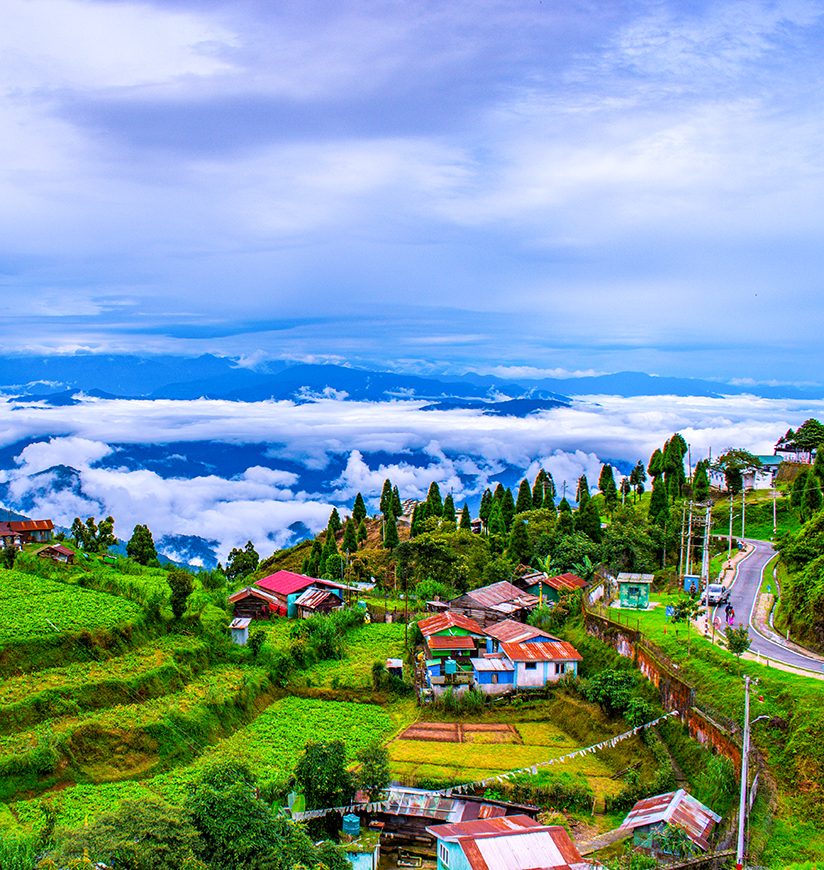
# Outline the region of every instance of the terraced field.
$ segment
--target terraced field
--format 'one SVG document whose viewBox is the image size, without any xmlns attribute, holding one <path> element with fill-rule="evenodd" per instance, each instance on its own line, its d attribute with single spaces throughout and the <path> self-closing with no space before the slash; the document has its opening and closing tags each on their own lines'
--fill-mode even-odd
<svg viewBox="0 0 824 870">
<path fill-rule="evenodd" d="M 475 729 L 455 723 L 437 723 L 440 728 L 421 735 L 425 739 L 409 739 L 403 734 L 389 744 L 392 775 L 409 785 L 422 781 L 437 781 L 447 783 L 461 783 L 490 778 L 502 773 L 558 757 L 580 748 L 582 743 L 551 722 L 507 722 L 496 729 Z M 623 783 L 614 777 L 614 770 L 602 756 L 591 754 L 545 769 L 553 772 L 577 775 L 586 778 L 598 798 L 618 794 Z M 432 739 L 439 734 L 441 739 Z"/>
<path fill-rule="evenodd" d="M 24 643 L 32 639 L 63 634 L 76 634 L 135 624 L 142 616 L 142 610 L 138 605 L 117 596 L 95 591 L 16 571 L 4 571 L 2 575 L 2 594 L 0 598 L 0 646 Z"/>
</svg>

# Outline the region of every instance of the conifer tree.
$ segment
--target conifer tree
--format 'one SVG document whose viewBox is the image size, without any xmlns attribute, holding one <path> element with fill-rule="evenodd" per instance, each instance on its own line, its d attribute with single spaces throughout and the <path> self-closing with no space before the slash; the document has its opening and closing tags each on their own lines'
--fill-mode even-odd
<svg viewBox="0 0 824 870">
<path fill-rule="evenodd" d="M 456 514 L 454 503 L 451 493 L 448 493 L 443 502 L 442 518 L 441 523 L 442 527 L 448 530 L 454 530 L 455 526 L 455 512 Z"/>
<path fill-rule="evenodd" d="M 482 495 L 479 508 L 479 517 L 483 523 L 484 529 L 488 529 L 489 518 L 493 500 L 493 496 L 489 488 L 486 488 Z"/>
<path fill-rule="evenodd" d="M 528 565 L 531 559 L 531 549 L 528 535 L 526 522 L 520 520 L 514 523 L 510 534 L 509 545 L 507 551 L 507 556 L 515 565 L 524 564 Z"/>
<path fill-rule="evenodd" d="M 357 539 L 359 544 L 362 544 L 368 540 L 368 531 L 366 525 L 365 520 L 361 520 L 358 526 L 357 531 Z"/>
<path fill-rule="evenodd" d="M 321 565 L 325 564 L 330 555 L 337 554 L 338 552 L 337 542 L 335 536 L 327 529 L 324 540 L 322 551 Z"/>
<path fill-rule="evenodd" d="M 599 490 L 603 494 L 606 508 L 611 516 L 617 504 L 618 494 L 613 472 L 612 466 L 605 463 L 602 467 L 599 478 Z"/>
<path fill-rule="evenodd" d="M 807 475 L 806 480 L 801 508 L 802 517 L 805 522 L 813 517 L 822 508 L 822 498 L 821 483 L 817 475 L 811 472 Z"/>
<path fill-rule="evenodd" d="M 504 490 L 503 496 L 500 502 L 501 511 L 506 527 L 507 531 L 511 528 L 512 522 L 516 512 L 515 502 L 511 491 L 507 486 Z"/>
<path fill-rule="evenodd" d="M 802 468 L 797 475 L 793 483 L 790 493 L 790 503 L 792 508 L 800 509 L 802 506 L 807 483 L 807 479 L 810 472 L 808 468 Z"/>
<path fill-rule="evenodd" d="M 354 519 L 351 517 L 347 519 L 344 528 L 344 532 L 342 544 L 342 550 L 348 554 L 355 552 L 358 548 L 357 537 L 357 533 Z"/>
<path fill-rule="evenodd" d="M 582 474 L 578 480 L 576 494 L 576 501 L 580 510 L 590 498 L 589 486 L 586 474 Z"/>
<path fill-rule="evenodd" d="M 402 516 L 403 510 L 399 494 L 398 486 L 394 486 L 392 490 L 392 511 L 396 518 Z"/>
<path fill-rule="evenodd" d="M 544 500 L 542 506 L 543 508 L 550 507 L 555 508 L 555 500 L 557 492 L 553 477 L 551 473 L 545 470 L 544 487 Z"/>
<path fill-rule="evenodd" d="M 657 447 L 652 454 L 648 463 L 648 472 L 651 477 L 655 478 L 662 474 L 664 470 L 663 456 L 662 451 Z"/>
<path fill-rule="evenodd" d="M 443 510 L 443 503 L 439 487 L 437 482 L 433 481 L 430 485 L 426 500 L 428 515 L 441 517 Z"/>
<path fill-rule="evenodd" d="M 629 482 L 633 488 L 635 493 L 635 500 L 644 493 L 645 489 L 644 483 L 647 479 L 646 471 L 643 462 L 639 460 L 630 475 Z"/>
<path fill-rule="evenodd" d="M 583 506 L 579 508 L 574 517 L 574 527 L 576 531 L 586 535 L 592 540 L 597 543 L 601 540 L 601 526 L 600 517 L 594 501 L 591 498 L 586 500 Z"/>
<path fill-rule="evenodd" d="M 330 515 L 327 527 L 327 529 L 333 537 L 341 530 L 342 526 L 341 519 L 336 507 L 334 507 Z"/>
<path fill-rule="evenodd" d="M 515 508 L 516 514 L 526 512 L 532 509 L 532 496 L 529 485 L 526 479 L 523 479 L 520 483 Z"/>
<path fill-rule="evenodd" d="M 651 519 L 660 526 L 665 526 L 669 517 L 669 504 L 667 493 L 666 484 L 660 475 L 653 478 L 652 493 L 648 512 Z"/>
<path fill-rule="evenodd" d="M 693 481 L 693 498 L 699 502 L 704 502 L 708 500 L 709 496 L 709 479 L 707 471 L 707 460 L 702 460 L 697 463 L 694 474 Z"/>
<path fill-rule="evenodd" d="M 311 577 L 318 577 L 322 567 L 323 549 L 319 538 L 314 539 L 308 560 L 308 564 L 305 573 Z"/>
<path fill-rule="evenodd" d="M 383 543 L 385 548 L 391 550 L 398 546 L 399 539 L 396 520 L 392 512 L 384 517 L 384 534 Z"/>
<path fill-rule="evenodd" d="M 356 525 L 358 525 L 367 517 L 367 511 L 362 494 L 358 492 L 355 498 L 352 511 L 352 517 Z"/>
<path fill-rule="evenodd" d="M 558 518 L 556 526 L 556 530 L 559 536 L 566 536 L 574 532 L 574 522 L 571 507 L 566 498 L 562 498 L 558 510 Z"/>
<path fill-rule="evenodd" d="M 468 506 L 466 502 L 461 510 L 459 528 L 462 530 L 471 531 L 472 528 L 471 523 L 471 518 Z"/>
<path fill-rule="evenodd" d="M 501 501 L 493 498 L 492 506 L 490 511 L 488 527 L 490 535 L 494 535 L 505 536 L 507 532 L 501 508 Z"/>
<path fill-rule="evenodd" d="M 540 469 L 534 481 L 532 492 L 532 505 L 533 509 L 539 509 L 544 507 L 546 483 L 546 473 L 544 469 Z"/>
<path fill-rule="evenodd" d="M 493 494 L 493 498 L 498 501 L 502 501 L 504 494 L 504 488 L 503 484 L 499 482 L 496 486 Z"/>
<path fill-rule="evenodd" d="M 384 481 L 383 485 L 379 508 L 381 513 L 385 515 L 392 510 L 392 486 L 391 482 L 388 478 Z"/>
</svg>

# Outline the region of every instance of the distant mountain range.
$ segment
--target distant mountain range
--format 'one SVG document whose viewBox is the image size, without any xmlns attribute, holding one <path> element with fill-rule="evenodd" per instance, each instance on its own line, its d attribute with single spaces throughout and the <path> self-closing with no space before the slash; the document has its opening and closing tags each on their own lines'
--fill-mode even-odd
<svg viewBox="0 0 824 870">
<path fill-rule="evenodd" d="M 73 404 L 77 391 L 101 398 L 149 398 L 188 400 L 202 398 L 242 401 L 285 400 L 307 401 L 326 396 L 362 401 L 383 401 L 402 398 L 430 400 L 435 408 L 444 408 L 443 402 L 463 400 L 477 404 L 451 404 L 447 407 L 472 407 L 487 410 L 481 403 L 521 399 L 544 403 L 566 404 L 574 396 L 600 394 L 630 397 L 662 395 L 714 397 L 724 395 L 756 394 L 765 398 L 824 399 L 824 386 L 729 385 L 699 379 L 655 376 L 637 372 L 623 372 L 587 377 L 506 380 L 495 376 L 472 373 L 460 376 L 424 376 L 335 365 L 268 363 L 257 369 L 239 366 L 235 360 L 206 354 L 195 358 L 164 356 L 141 357 L 85 354 L 72 356 L 26 356 L 0 357 L 0 390 L 17 395 L 20 402 L 40 401 L 55 405 Z M 529 414 L 538 407 L 512 405 L 489 409 L 494 413 Z"/>
</svg>

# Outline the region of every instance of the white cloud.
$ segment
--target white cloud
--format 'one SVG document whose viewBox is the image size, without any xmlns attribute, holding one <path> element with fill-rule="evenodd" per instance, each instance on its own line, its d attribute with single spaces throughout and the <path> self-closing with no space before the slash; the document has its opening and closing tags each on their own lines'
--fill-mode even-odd
<svg viewBox="0 0 824 870">
<path fill-rule="evenodd" d="M 103 442 L 81 437 L 72 436 L 59 438 L 51 438 L 47 441 L 40 441 L 27 445 L 15 459 L 22 474 L 31 475 L 57 465 L 65 465 L 80 469 L 85 469 L 112 453 L 114 448 Z"/>
<path fill-rule="evenodd" d="M 22 450 L 14 467 L 3 472 L 15 499 L 34 499 L 35 511 L 69 525 L 74 516 L 113 514 L 119 534 L 128 536 L 135 523 L 148 523 L 155 535 L 184 534 L 218 540 L 222 556 L 251 539 L 262 551 L 285 543 L 290 523 L 303 522 L 313 531 L 324 527 L 333 504 L 348 506 L 359 490 L 375 507 L 384 479 L 390 477 L 404 497 L 423 498 L 433 479 L 459 502 L 494 484 L 507 464 L 523 470 L 531 482 L 540 464 L 552 472 L 559 490 L 566 479 L 570 498 L 582 472 L 595 487 L 602 461 L 643 461 L 674 432 L 680 431 L 690 445 L 691 462 L 733 446 L 768 454 L 780 434 L 810 417 L 824 418 L 824 402 L 781 401 L 742 396 L 720 398 L 592 396 L 567 408 L 558 408 L 521 419 L 487 416 L 475 411 L 426 412 L 414 401 L 376 403 L 324 400 L 298 406 L 289 402 L 141 401 L 84 399 L 76 406 L 53 407 L 0 405 L 0 445 L 51 436 Z M 305 492 L 298 473 L 255 465 L 232 479 L 206 474 L 189 479 L 165 478 L 152 471 L 99 466 L 121 444 L 157 444 L 188 441 L 244 443 L 272 443 L 273 466 L 278 455 L 300 460 L 309 469 L 325 468 L 332 456 L 345 457 L 345 470 L 314 493 Z M 35 484 L 27 476 L 58 464 L 78 468 L 82 491 L 66 490 L 54 494 L 43 477 Z M 380 450 L 410 458 L 371 465 L 367 454 Z"/>
</svg>

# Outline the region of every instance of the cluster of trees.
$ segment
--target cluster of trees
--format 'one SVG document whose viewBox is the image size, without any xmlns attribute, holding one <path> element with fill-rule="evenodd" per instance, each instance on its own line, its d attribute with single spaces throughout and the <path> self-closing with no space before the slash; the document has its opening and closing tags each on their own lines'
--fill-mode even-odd
<svg viewBox="0 0 824 870">
<path fill-rule="evenodd" d="M 805 458 L 807 462 L 811 462 L 813 453 L 824 441 L 824 424 L 814 418 L 809 418 L 796 430 L 790 428 L 778 442 L 776 448 L 793 451 Z"/>
<path fill-rule="evenodd" d="M 803 522 L 809 521 L 824 505 L 824 500 L 822 496 L 822 485 L 824 481 L 824 449 L 818 449 L 814 465 L 801 469 L 793 482 L 790 492 L 790 505 L 797 511 Z"/>
<path fill-rule="evenodd" d="M 780 613 L 783 624 L 790 628 L 796 638 L 819 649 L 824 649 L 824 511 L 819 510 L 802 527 L 797 533 L 785 536 L 779 543 L 778 547 L 781 557 L 789 572 L 783 581 Z"/>
<path fill-rule="evenodd" d="M 81 548 L 90 553 L 105 553 L 109 547 L 117 543 L 117 539 L 114 533 L 114 520 L 112 516 L 108 516 L 97 523 L 94 517 L 90 517 L 84 522 L 78 517 L 74 518 L 70 531 L 70 536 L 76 546 Z"/>
<path fill-rule="evenodd" d="M 670 515 L 670 505 L 681 496 L 686 482 L 686 476 L 684 468 L 684 459 L 688 451 L 688 446 L 681 433 L 676 433 L 651 455 L 648 465 L 648 472 L 652 479 L 652 491 L 648 515 L 660 526 L 666 525 Z"/>
<path fill-rule="evenodd" d="M 226 760 L 207 768 L 192 784 L 183 806 L 173 806 L 157 798 L 123 802 L 116 810 L 49 843 L 41 867 L 106 866 L 134 870 L 292 870 L 301 866 L 318 870 L 346 870 L 351 866 L 341 849 L 328 840 L 318 843 L 300 826 L 283 817 L 265 784 L 260 783 L 245 763 Z M 351 777 L 337 760 L 337 746 L 310 743 L 300 762 L 296 777 L 313 799 L 324 800 L 344 785 L 351 786 Z"/>
</svg>

